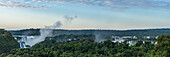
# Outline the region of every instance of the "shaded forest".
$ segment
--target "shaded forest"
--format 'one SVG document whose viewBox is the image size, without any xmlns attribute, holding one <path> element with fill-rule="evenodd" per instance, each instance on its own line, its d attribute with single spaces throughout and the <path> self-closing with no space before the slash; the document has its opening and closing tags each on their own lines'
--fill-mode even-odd
<svg viewBox="0 0 170 57">
<path fill-rule="evenodd" d="M 9 52 L 10 50 L 15 48 L 19 48 L 19 44 L 13 37 L 10 32 L 5 31 L 7 30 L 1 29 L 0 30 L 0 54 L 5 52 Z"/>
</svg>

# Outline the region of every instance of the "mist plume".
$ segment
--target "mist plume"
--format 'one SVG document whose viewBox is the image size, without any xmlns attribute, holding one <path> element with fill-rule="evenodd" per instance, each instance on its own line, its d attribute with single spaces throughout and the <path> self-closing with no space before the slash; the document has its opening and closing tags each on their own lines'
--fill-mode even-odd
<svg viewBox="0 0 170 57">
<path fill-rule="evenodd" d="M 40 36 L 39 36 L 35 39 L 34 40 L 29 42 L 28 45 L 32 46 L 35 45 L 35 44 L 45 40 L 45 38 L 51 35 L 53 31 L 53 29 L 59 28 L 64 24 L 60 21 L 57 21 L 57 22 L 50 26 L 45 26 L 45 27 L 40 29 Z M 69 22 L 70 24 L 72 20 L 76 18 L 77 18 L 77 16 L 71 17 L 66 15 L 64 19 L 66 19 L 65 23 Z"/>
<path fill-rule="evenodd" d="M 66 21 L 66 23 L 71 23 L 72 21 L 73 20 L 79 16 L 70 16 L 66 15 L 63 17 Z"/>
</svg>

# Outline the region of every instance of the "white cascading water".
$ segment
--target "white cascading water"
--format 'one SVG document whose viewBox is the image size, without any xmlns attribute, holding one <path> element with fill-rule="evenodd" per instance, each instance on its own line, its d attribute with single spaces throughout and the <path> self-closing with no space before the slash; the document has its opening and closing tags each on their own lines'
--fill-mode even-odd
<svg viewBox="0 0 170 57">
<path fill-rule="evenodd" d="M 24 44 L 20 44 L 21 48 L 25 48 L 25 45 L 29 45 L 32 46 L 40 42 L 45 40 L 45 38 L 49 36 L 53 31 L 53 29 L 60 28 L 62 25 L 61 21 L 57 21 L 56 23 L 51 26 L 45 26 L 45 28 L 41 28 L 40 31 L 40 36 L 36 37 L 31 40 L 24 40 L 25 43 L 23 47 L 22 45 Z M 71 21 L 76 18 L 78 17 L 76 16 L 72 17 L 65 15 L 67 16 L 64 16 L 65 21 L 66 19 L 65 23 L 71 23 Z"/>
</svg>

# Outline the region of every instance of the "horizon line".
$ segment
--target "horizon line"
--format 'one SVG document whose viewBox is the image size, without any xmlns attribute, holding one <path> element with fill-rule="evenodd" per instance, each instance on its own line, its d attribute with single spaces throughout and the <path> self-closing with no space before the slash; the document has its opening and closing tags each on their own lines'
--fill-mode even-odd
<svg viewBox="0 0 170 57">
<path fill-rule="evenodd" d="M 125 29 L 116 29 L 108 28 L 110 29 L 102 28 L 56 28 L 56 29 L 61 30 L 123 30 L 121 31 L 126 30 L 141 30 L 154 29 L 170 29 L 170 28 L 137 28 Z M 6 30 L 10 31 L 11 30 L 20 30 L 33 29 L 42 29 L 40 28 L 25 28 L 23 29 L 4 29 Z M 0 28 L 1 29 L 2 29 L 4 28 Z M 54 30 L 55 30 L 55 29 L 54 29 Z"/>
</svg>

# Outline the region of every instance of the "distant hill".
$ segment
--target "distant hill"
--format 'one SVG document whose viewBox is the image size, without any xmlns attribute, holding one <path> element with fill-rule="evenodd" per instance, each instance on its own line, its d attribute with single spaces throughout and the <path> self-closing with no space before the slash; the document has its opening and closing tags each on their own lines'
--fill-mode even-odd
<svg viewBox="0 0 170 57">
<path fill-rule="evenodd" d="M 166 35 L 170 35 L 170 28 L 163 28 L 159 29 L 142 29 L 128 30 L 97 30 L 93 29 L 85 30 L 70 30 L 58 29 L 54 29 L 53 31 L 53 35 L 58 35 L 69 34 L 67 35 L 72 34 L 78 34 L 76 35 L 83 34 L 93 34 L 98 35 L 96 34 L 104 35 L 108 35 L 123 36 L 155 36 Z M 14 35 L 39 35 L 40 33 L 40 31 L 39 33 L 40 29 L 25 29 L 21 30 L 12 30 L 8 31 L 10 32 Z"/>
<path fill-rule="evenodd" d="M 19 48 L 19 43 L 12 37 L 11 33 L 6 31 L 7 30 L 1 29 L 0 30 L 0 54 L 3 53 L 5 53 L 11 50 L 11 49 L 18 48 Z"/>
</svg>

